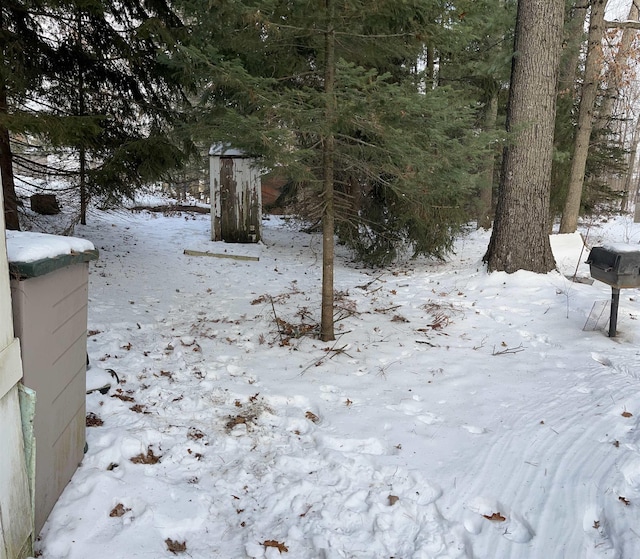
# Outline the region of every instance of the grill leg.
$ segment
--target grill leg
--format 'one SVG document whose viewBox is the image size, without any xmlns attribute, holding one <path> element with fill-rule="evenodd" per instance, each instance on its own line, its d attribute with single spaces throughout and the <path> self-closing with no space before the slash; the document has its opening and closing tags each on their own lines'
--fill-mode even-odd
<svg viewBox="0 0 640 559">
<path fill-rule="evenodd" d="M 612 287 L 611 309 L 610 312 L 609 333 L 609 337 L 616 337 L 616 332 L 617 322 L 619 301 L 620 293 L 620 289 Z"/>
</svg>

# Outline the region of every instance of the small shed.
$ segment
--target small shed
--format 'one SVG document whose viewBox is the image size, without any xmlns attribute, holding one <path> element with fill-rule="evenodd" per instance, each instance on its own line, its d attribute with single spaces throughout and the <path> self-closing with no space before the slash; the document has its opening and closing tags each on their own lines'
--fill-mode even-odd
<svg viewBox="0 0 640 559">
<path fill-rule="evenodd" d="M 261 236 L 262 199 L 260 170 L 256 165 L 255 159 L 251 158 L 242 151 L 222 144 L 213 144 L 209 150 L 210 168 L 211 212 L 212 227 L 211 240 L 241 243 L 260 242 Z"/>
<path fill-rule="evenodd" d="M 86 415 L 85 410 L 87 346 L 88 276 L 89 261 L 97 259 L 99 254 L 91 242 L 84 239 L 29 232 L 6 231 L 14 330 L 22 348 L 23 384 L 34 391 L 36 396 L 34 428 L 35 442 L 35 534 L 39 533 L 56 502 L 84 457 Z"/>
</svg>

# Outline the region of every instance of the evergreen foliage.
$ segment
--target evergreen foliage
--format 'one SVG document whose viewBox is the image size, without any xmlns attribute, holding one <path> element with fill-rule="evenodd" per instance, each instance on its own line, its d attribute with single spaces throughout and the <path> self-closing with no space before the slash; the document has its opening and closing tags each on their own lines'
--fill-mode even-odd
<svg viewBox="0 0 640 559">
<path fill-rule="evenodd" d="M 37 4 L 23 0 L 14 0 L 13 8 L 34 23 L 34 31 L 29 38 L 45 52 L 34 69 L 40 73 L 38 83 L 21 81 L 10 99 L 11 117 L 6 126 L 14 134 L 27 134 L 64 159 L 75 161 L 63 169 L 48 169 L 49 176 L 61 171 L 68 181 L 74 176 L 80 189 L 82 221 L 89 196 L 112 200 L 132 195 L 138 187 L 160 178 L 163 174 L 181 165 L 186 155 L 185 146 L 177 145 L 170 133 L 184 99 L 181 93 L 181 85 L 158 59 L 158 52 L 172 50 L 181 22 L 164 0 L 43 0 Z M 8 48 L 17 49 L 25 37 L 18 33 L 9 38 Z M 27 73 L 30 67 L 18 59 L 19 71 Z"/>
<path fill-rule="evenodd" d="M 298 186 L 300 196 L 311 202 L 304 207 L 304 216 L 314 221 L 322 215 L 323 149 L 325 138 L 333 137 L 336 230 L 340 238 L 355 248 L 360 258 L 371 264 L 387 264 L 401 247 L 409 246 L 414 254 L 441 256 L 451 247 L 452 236 L 467 218 L 464 208 L 487 140 L 474 127 L 476 107 L 451 87 L 433 87 L 423 70 L 427 41 L 437 42 L 445 52 L 455 48 L 457 14 L 448 3 L 426 0 L 365 2 L 361 0 L 336 1 L 335 16 L 336 57 L 335 76 L 335 116 L 329 123 L 325 117 L 326 99 L 324 88 L 326 14 L 321 3 L 313 1 L 210 2 L 210 10 L 202 11 L 198 2 L 180 2 L 191 25 L 190 39 L 172 62 L 199 77 L 202 87 L 197 132 L 200 139 L 230 143 L 258 156 L 266 167 L 284 169 Z"/>
</svg>

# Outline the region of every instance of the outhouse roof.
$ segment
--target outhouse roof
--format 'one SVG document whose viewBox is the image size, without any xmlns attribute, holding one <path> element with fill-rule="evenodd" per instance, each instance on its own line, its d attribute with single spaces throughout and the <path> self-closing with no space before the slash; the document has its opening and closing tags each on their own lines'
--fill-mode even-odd
<svg viewBox="0 0 640 559">
<path fill-rule="evenodd" d="M 237 157 L 249 157 L 245 152 L 239 149 L 231 147 L 227 144 L 220 143 L 212 144 L 209 150 L 209 155 L 212 156 Z"/>
</svg>

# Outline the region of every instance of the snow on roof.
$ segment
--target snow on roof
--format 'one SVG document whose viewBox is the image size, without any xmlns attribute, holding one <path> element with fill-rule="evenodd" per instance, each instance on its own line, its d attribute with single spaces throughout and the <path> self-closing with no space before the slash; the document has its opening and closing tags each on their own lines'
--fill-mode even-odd
<svg viewBox="0 0 640 559">
<path fill-rule="evenodd" d="M 209 152 L 209 156 L 213 156 L 240 157 L 248 157 L 246 153 L 239 149 L 230 147 L 228 144 L 216 143 L 211 145 Z"/>
<path fill-rule="evenodd" d="M 67 237 L 41 233 L 16 231 L 6 230 L 8 262 L 34 262 L 48 258 L 53 258 L 64 255 L 94 250 L 94 246 L 92 242 L 84 239 L 73 237 Z"/>
<path fill-rule="evenodd" d="M 636 252 L 640 251 L 640 244 L 636 243 L 635 244 L 623 243 L 606 243 L 602 245 L 603 249 L 618 253 L 632 252 Z"/>
</svg>

